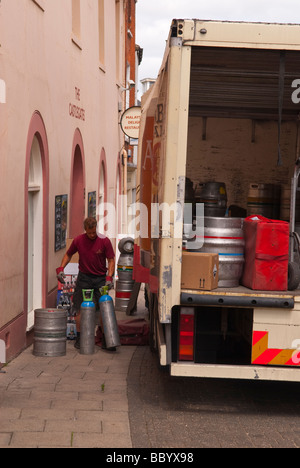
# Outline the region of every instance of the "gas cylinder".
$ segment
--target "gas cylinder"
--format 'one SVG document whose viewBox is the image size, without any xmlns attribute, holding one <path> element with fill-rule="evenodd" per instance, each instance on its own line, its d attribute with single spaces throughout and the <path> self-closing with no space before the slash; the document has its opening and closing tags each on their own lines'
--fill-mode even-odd
<svg viewBox="0 0 300 468">
<path fill-rule="evenodd" d="M 80 320 L 80 354 L 86 355 L 90 355 L 94 354 L 95 350 L 95 305 L 93 301 L 94 290 L 82 290 L 83 298 L 84 299 L 81 305 Z"/>
<path fill-rule="evenodd" d="M 108 294 L 108 287 L 106 286 L 100 289 L 101 294 L 102 294 L 99 301 L 101 320 L 107 348 L 112 348 L 116 347 L 121 346 L 118 328 L 113 300 Z"/>
</svg>

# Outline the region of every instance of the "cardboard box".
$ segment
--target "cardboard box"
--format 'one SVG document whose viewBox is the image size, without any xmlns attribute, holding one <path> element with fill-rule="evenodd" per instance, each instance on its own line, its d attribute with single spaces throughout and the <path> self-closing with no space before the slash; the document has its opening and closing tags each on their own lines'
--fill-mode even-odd
<svg viewBox="0 0 300 468">
<path fill-rule="evenodd" d="M 208 290 L 212 290 L 218 288 L 219 259 L 218 254 L 183 251 L 182 256 L 182 262 L 181 285 L 182 289 Z"/>
</svg>

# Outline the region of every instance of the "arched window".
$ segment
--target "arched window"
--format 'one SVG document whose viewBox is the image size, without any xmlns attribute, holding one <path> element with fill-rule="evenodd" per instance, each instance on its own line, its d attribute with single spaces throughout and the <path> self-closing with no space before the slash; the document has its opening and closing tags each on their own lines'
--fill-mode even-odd
<svg viewBox="0 0 300 468">
<path fill-rule="evenodd" d="M 70 197 L 70 214 L 69 237 L 74 238 L 83 233 L 83 223 L 85 216 L 85 179 L 84 150 L 82 138 L 80 131 L 76 129 L 73 141 L 72 154 L 71 180 Z"/>
</svg>

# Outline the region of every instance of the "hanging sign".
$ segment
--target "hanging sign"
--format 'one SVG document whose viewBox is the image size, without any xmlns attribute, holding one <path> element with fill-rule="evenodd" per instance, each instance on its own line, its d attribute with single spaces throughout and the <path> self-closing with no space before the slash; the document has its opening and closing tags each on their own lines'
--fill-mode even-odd
<svg viewBox="0 0 300 468">
<path fill-rule="evenodd" d="M 139 131 L 141 115 L 141 107 L 137 106 L 133 106 L 125 111 L 122 116 L 121 119 L 120 123 L 123 133 L 129 137 L 130 138 L 134 139 L 138 139 L 139 135 Z"/>
</svg>

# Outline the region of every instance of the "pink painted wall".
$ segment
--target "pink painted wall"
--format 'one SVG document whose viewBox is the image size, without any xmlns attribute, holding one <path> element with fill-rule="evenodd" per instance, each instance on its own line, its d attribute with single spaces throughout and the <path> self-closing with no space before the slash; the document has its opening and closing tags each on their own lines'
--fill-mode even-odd
<svg viewBox="0 0 300 468">
<path fill-rule="evenodd" d="M 80 1 L 80 31 L 77 36 L 72 29 L 72 1 L 50 0 L 2 0 L 0 6 L 1 49 L 0 54 L 0 78 L 6 84 L 6 103 L 0 103 L 0 213 L 2 224 L 0 232 L 0 339 L 7 340 L 7 355 L 9 359 L 25 347 L 27 322 L 27 265 L 28 173 L 32 139 L 36 135 L 39 142 L 43 168 L 43 212 L 42 307 L 52 307 L 55 301 L 57 284 L 55 271 L 65 251 L 55 252 L 55 195 L 67 194 L 69 207 L 68 220 L 68 236 L 79 233 L 83 218 L 87 213 L 87 194 L 96 190 L 98 198 L 99 178 L 102 161 L 105 168 L 106 201 L 116 203 L 116 178 L 120 153 L 124 139 L 119 127 L 119 102 L 123 102 L 120 86 L 124 86 L 124 54 L 123 1 L 104 0 L 105 29 L 102 62 L 99 61 L 99 33 L 98 2 L 91 0 Z M 116 24 L 120 24 L 120 31 L 116 34 Z M 116 21 L 116 11 L 120 16 L 120 22 Z M 116 45 L 117 37 L 121 45 Z"/>
</svg>

